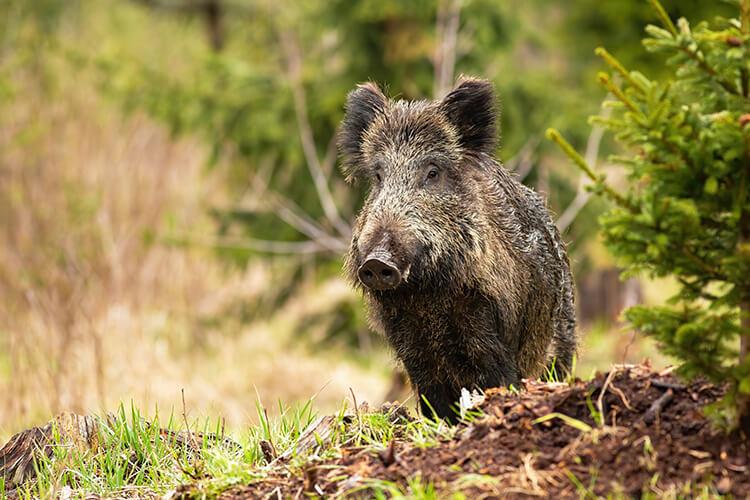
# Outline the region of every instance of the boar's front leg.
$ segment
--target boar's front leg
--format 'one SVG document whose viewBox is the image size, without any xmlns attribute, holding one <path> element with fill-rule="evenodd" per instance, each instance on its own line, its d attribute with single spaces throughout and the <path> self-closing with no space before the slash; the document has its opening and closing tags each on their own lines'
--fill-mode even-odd
<svg viewBox="0 0 750 500">
<path fill-rule="evenodd" d="M 474 360 L 472 368 L 466 375 L 466 382 L 465 386 L 467 390 L 482 390 L 497 387 L 506 387 L 512 384 L 518 387 L 520 380 L 517 364 L 514 358 L 504 350 L 487 353 L 479 359 Z M 423 415 L 431 418 L 435 415 L 455 424 L 459 417 L 457 411 L 461 388 L 447 382 L 435 382 L 428 385 L 418 386 L 417 391 L 420 401 L 420 407 Z"/>
<path fill-rule="evenodd" d="M 420 402 L 420 408 L 423 415 L 430 418 L 436 417 L 445 419 L 451 423 L 456 423 L 458 416 L 457 410 L 460 391 L 455 389 L 447 383 L 435 383 L 428 386 L 418 386 L 417 391 Z"/>
</svg>

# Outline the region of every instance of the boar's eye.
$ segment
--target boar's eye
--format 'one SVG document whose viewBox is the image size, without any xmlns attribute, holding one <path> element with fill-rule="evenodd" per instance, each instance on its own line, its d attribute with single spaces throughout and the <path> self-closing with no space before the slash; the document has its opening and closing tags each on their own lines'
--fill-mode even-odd
<svg viewBox="0 0 750 500">
<path fill-rule="evenodd" d="M 433 166 L 431 166 L 428 170 L 425 181 L 428 184 L 435 182 L 439 176 L 439 172 L 437 168 Z"/>
<path fill-rule="evenodd" d="M 374 175 L 375 179 L 378 183 L 382 182 L 382 176 L 381 171 L 382 173 L 382 167 L 378 165 L 378 166 L 375 167 L 375 173 Z"/>
</svg>

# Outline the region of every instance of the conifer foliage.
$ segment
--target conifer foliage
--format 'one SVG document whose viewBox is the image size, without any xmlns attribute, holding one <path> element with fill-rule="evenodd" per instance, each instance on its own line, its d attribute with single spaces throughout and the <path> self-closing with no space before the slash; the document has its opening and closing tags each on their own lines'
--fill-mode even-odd
<svg viewBox="0 0 750 500">
<path fill-rule="evenodd" d="M 611 70 L 597 77 L 612 97 L 606 104 L 614 109 L 610 118 L 592 117 L 613 133 L 624 154 L 612 158 L 612 162 L 623 166 L 629 178 L 626 189 L 617 189 L 590 166 L 556 130 L 549 129 L 546 136 L 557 143 L 592 181 L 591 190 L 612 201 L 612 208 L 599 219 L 605 243 L 629 274 L 645 273 L 654 277 L 673 276 L 679 284 L 679 292 L 663 306 L 636 306 L 626 311 L 626 319 L 639 330 L 655 338 L 666 353 L 682 360 L 682 372 L 689 376 L 704 375 L 716 381 L 730 381 L 730 389 L 719 414 L 730 423 L 750 430 L 750 56 L 750 0 L 735 0 L 737 18 L 719 19 L 692 26 L 683 18 L 674 23 L 657 0 L 650 0 L 662 26 L 648 26 L 644 47 L 659 57 L 670 71 L 665 81 L 652 81 L 640 72 L 629 70 L 603 48 L 595 50 Z"/>
</svg>

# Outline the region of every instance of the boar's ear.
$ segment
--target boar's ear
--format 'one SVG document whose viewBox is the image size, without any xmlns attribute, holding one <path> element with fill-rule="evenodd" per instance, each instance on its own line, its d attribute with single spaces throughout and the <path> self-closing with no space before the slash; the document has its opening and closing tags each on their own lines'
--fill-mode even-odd
<svg viewBox="0 0 750 500">
<path fill-rule="evenodd" d="M 362 164 L 362 146 L 363 136 L 376 117 L 384 111 L 386 104 L 386 97 L 375 83 L 368 82 L 359 85 L 348 95 L 345 107 L 345 114 L 338 137 L 338 148 L 343 161 L 342 169 L 348 180 L 355 177 L 358 169 Z"/>
<path fill-rule="evenodd" d="M 441 109 L 448 119 L 456 128 L 459 134 L 459 142 L 465 150 L 493 154 L 495 149 L 497 141 L 496 121 L 497 117 L 496 101 L 492 84 L 488 81 L 480 79 L 462 77 L 455 88 L 446 96 L 440 104 Z"/>
</svg>

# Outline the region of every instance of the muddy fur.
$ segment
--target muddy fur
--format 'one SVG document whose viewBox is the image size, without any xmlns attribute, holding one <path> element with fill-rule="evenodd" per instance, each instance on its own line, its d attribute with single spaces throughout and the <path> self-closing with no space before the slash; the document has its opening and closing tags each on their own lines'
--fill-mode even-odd
<svg viewBox="0 0 750 500">
<path fill-rule="evenodd" d="M 479 389 L 519 383 L 521 378 L 538 377 L 553 360 L 559 375 L 569 372 L 576 346 L 573 286 L 565 249 L 542 197 L 513 178 L 494 157 L 496 146 L 496 101 L 491 83 L 482 80 L 463 78 L 443 101 L 407 101 L 387 99 L 374 83 L 362 84 L 349 94 L 339 140 L 344 172 L 349 179 L 370 182 L 370 192 L 355 224 L 344 270 L 352 282 L 363 290 L 372 326 L 384 334 L 405 368 L 420 397 L 424 397 L 440 417 L 451 418 L 462 388 Z M 376 292 L 361 285 L 357 271 L 374 248 L 386 250 L 404 278 L 397 288 Z"/>
</svg>

